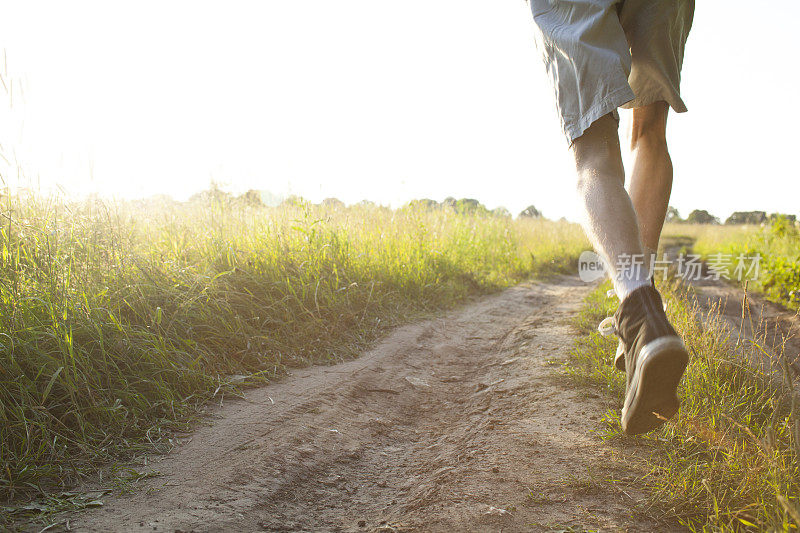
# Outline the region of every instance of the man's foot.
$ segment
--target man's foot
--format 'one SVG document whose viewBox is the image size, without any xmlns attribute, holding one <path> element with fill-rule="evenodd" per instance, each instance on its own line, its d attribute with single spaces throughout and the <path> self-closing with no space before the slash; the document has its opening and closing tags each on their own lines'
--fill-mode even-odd
<svg viewBox="0 0 800 533">
<path fill-rule="evenodd" d="M 622 412 L 622 426 L 625 433 L 631 435 L 642 434 L 657 428 L 678 412 L 679 404 L 676 392 L 679 381 L 688 363 L 688 353 L 682 341 L 667 319 L 659 293 L 650 285 L 633 291 L 620 305 L 613 318 L 616 331 L 627 350 L 623 348 L 627 382 L 626 394 Z"/>
<path fill-rule="evenodd" d="M 625 347 L 623 341 L 620 339 L 617 347 L 614 359 L 614 365 L 616 369 L 625 372 Z"/>
<path fill-rule="evenodd" d="M 625 345 L 621 339 L 619 340 L 614 359 L 614 367 L 620 371 L 625 372 Z M 614 289 L 607 291 L 607 297 L 617 297 Z M 655 287 L 654 276 L 651 276 L 650 280 L 653 287 Z M 664 307 L 666 310 L 666 305 Z"/>
</svg>

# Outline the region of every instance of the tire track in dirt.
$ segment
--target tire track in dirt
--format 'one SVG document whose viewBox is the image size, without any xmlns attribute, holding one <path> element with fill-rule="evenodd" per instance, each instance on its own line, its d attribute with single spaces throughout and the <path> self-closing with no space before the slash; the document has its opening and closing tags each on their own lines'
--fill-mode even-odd
<svg viewBox="0 0 800 533">
<path fill-rule="evenodd" d="M 191 439 L 166 456 L 152 457 L 146 469 L 159 474 L 139 483 L 133 494 L 109 498 L 104 507 L 70 516 L 72 531 L 535 531 L 579 526 L 605 530 L 647 530 L 664 528 L 632 517 L 633 502 L 641 497 L 629 481 L 642 474 L 620 448 L 603 442 L 596 434 L 609 403 L 560 377 L 558 364 L 566 358 L 575 338 L 570 322 L 590 288 L 571 276 L 547 282 L 531 282 L 479 300 L 441 317 L 398 328 L 362 357 L 344 364 L 298 370 L 281 382 L 247 392 L 245 398 L 215 409 L 210 425 L 198 428 Z"/>
</svg>

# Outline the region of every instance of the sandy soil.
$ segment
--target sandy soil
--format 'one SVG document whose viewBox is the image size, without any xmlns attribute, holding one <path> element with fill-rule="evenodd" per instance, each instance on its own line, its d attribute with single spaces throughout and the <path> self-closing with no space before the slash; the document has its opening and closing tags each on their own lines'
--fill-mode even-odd
<svg viewBox="0 0 800 533">
<path fill-rule="evenodd" d="M 72 531 L 500 531 L 662 530 L 678 528 L 650 523 L 633 514 L 641 465 L 617 444 L 604 443 L 596 432 L 603 428 L 602 415 L 613 406 L 587 390 L 571 386 L 559 372 L 559 363 L 565 359 L 576 335 L 569 323 L 590 288 L 571 276 L 544 283 L 528 283 L 482 299 L 439 318 L 399 328 L 362 357 L 340 365 L 298 370 L 281 382 L 247 392 L 245 400 L 232 400 L 215 409 L 209 422 L 169 454 L 150 458 L 149 465 L 138 470 L 158 473 L 138 483 L 132 494 L 105 498 L 105 506 L 68 516 Z"/>
</svg>

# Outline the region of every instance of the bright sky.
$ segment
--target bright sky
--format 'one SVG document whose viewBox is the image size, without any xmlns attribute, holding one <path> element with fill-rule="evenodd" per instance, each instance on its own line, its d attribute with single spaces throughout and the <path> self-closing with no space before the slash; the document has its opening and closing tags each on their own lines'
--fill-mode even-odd
<svg viewBox="0 0 800 533">
<path fill-rule="evenodd" d="M 208 2 L 144 1 L 130 3 L 3 1 L 0 23 L 0 47 L 7 52 L 7 80 L 15 79 L 13 108 L 0 111 L 0 142 L 7 158 L 15 157 L 44 190 L 57 184 L 73 195 L 91 192 L 130 198 L 164 192 L 182 200 L 215 180 L 236 193 L 251 188 L 303 195 L 314 201 L 333 195 L 349 203 L 365 199 L 396 206 L 412 198 L 475 197 L 490 207 L 503 205 L 515 213 L 532 203 L 550 217 L 576 218 L 572 166 L 554 109 L 552 91 L 534 44 L 532 16 L 524 0 L 289 0 Z M 670 143 L 676 174 L 672 203 L 684 214 L 701 207 L 723 218 L 736 209 L 799 213 L 800 171 L 797 165 L 798 75 L 800 1 L 773 0 L 765 10 L 743 0 L 699 1 L 684 67 L 682 92 L 690 112 L 670 118 Z M 14 169 L 3 168 L 3 178 L 12 183 Z M 0 108 L 8 108 L 0 85 Z"/>
</svg>

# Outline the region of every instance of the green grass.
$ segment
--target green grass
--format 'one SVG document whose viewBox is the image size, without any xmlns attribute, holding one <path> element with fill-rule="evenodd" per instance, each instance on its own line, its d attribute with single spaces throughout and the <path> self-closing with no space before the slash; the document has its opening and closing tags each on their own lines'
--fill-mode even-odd
<svg viewBox="0 0 800 533">
<path fill-rule="evenodd" d="M 783 217 L 763 226 L 736 226 L 669 224 L 665 227 L 664 234 L 665 238 L 673 240 L 682 239 L 687 249 L 701 256 L 707 261 L 712 261 L 717 257 L 722 259 L 720 271 L 724 272 L 727 277 L 734 279 L 737 259 L 740 255 L 747 257 L 760 256 L 759 273 L 756 280 L 749 283 L 749 288 L 763 293 L 769 299 L 796 310 L 800 307 L 800 232 L 796 226 Z M 748 260 L 745 265 L 751 266 Z"/>
<path fill-rule="evenodd" d="M 754 341 L 739 341 L 724 328 L 717 309 L 704 314 L 692 305 L 689 289 L 675 281 L 658 285 L 668 304 L 668 315 L 685 341 L 691 355 L 691 361 L 679 391 L 682 401 L 680 417 L 646 437 L 633 438 L 622 435 L 618 411 L 607 416 L 606 438 L 625 443 L 637 443 L 649 449 L 650 472 L 641 480 L 649 490 L 650 501 L 644 510 L 659 516 L 674 516 L 693 531 L 736 530 L 785 530 L 800 527 L 800 417 L 788 368 L 779 365 L 766 373 L 747 363 L 763 349 L 763 336 L 757 335 Z M 624 374 L 613 369 L 612 362 L 617 341 L 601 337 L 596 330 L 597 323 L 616 309 L 617 300 L 605 297 L 610 285 L 606 284 L 589 294 L 576 324 L 583 334 L 577 342 L 566 371 L 576 381 L 604 391 L 621 405 L 625 384 Z"/>
<path fill-rule="evenodd" d="M 526 278 L 574 268 L 578 254 L 587 246 L 578 225 L 541 220 L 517 220 L 485 214 L 463 215 L 446 209 L 328 208 L 308 205 L 268 208 L 211 200 L 203 204 L 87 202 L 67 205 L 54 200 L 4 196 L 0 224 L 0 499 L 34 497 L 71 488 L 81 477 L 164 443 L 173 430 L 184 429 L 205 402 L 245 384 L 266 383 L 292 366 L 334 363 L 355 355 L 389 327 L 420 314 L 452 306 L 472 296 L 499 290 Z"/>
</svg>

